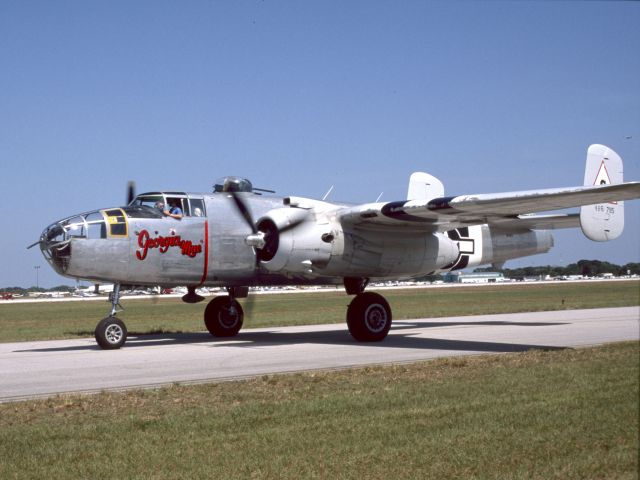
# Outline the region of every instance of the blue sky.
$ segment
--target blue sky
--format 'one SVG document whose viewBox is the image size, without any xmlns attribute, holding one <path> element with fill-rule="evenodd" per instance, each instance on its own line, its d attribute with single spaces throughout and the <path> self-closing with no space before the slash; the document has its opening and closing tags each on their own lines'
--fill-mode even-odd
<svg viewBox="0 0 640 480">
<path fill-rule="evenodd" d="M 448 195 L 579 185 L 582 181 L 586 149 L 590 143 L 605 143 L 624 158 L 626 180 L 640 180 L 640 2 L 452 2 L 136 1 L 61 1 L 0 1 L 0 187 L 5 199 L 5 232 L 0 238 L 0 286 L 35 284 L 35 265 L 41 265 L 39 280 L 41 287 L 74 282 L 55 275 L 37 249 L 25 250 L 50 222 L 82 211 L 124 203 L 126 181 L 135 179 L 139 191 L 166 189 L 209 192 L 216 178 L 231 174 L 249 177 L 256 186 L 275 189 L 280 193 L 319 198 L 334 184 L 331 200 L 362 202 L 405 198 L 409 174 L 420 169 L 442 178 Z M 623 263 L 640 260 L 640 201 L 627 202 L 627 229 L 620 239 L 603 245 L 587 241 L 577 229 L 556 233 L 556 248 L 548 254 L 510 262 L 506 265 L 567 264 L 588 257 Z"/>
</svg>

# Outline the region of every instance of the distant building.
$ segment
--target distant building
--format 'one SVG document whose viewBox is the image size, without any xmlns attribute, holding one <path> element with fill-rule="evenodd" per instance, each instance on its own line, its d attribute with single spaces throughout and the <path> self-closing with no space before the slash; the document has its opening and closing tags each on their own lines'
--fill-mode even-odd
<svg viewBox="0 0 640 480">
<path fill-rule="evenodd" d="M 600 273 L 602 274 L 598 275 L 599 278 L 608 279 L 610 279 L 615 278 L 613 274 L 611 273 Z"/>
<path fill-rule="evenodd" d="M 446 283 L 491 283 L 504 282 L 505 278 L 502 273 L 496 272 L 476 272 L 472 273 L 456 272 L 449 272 L 443 275 L 443 278 Z"/>
</svg>

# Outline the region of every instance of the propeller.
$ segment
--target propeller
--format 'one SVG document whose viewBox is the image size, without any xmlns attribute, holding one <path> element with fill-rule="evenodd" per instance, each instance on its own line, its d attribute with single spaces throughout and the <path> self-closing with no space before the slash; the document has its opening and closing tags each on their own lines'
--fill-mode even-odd
<svg viewBox="0 0 640 480">
<path fill-rule="evenodd" d="M 136 195 L 135 194 L 135 182 L 133 181 L 128 181 L 127 186 L 127 190 L 126 205 L 128 205 L 132 202 Z"/>
<path fill-rule="evenodd" d="M 306 220 L 304 217 L 294 219 L 285 226 L 280 229 L 272 219 L 265 218 L 256 223 L 246 202 L 246 198 L 238 192 L 232 191 L 228 192 L 241 216 L 249 227 L 252 233 L 245 240 L 246 244 L 256 249 L 256 266 L 262 261 L 270 261 L 275 255 L 278 248 L 280 235 L 295 228 Z"/>
<path fill-rule="evenodd" d="M 251 229 L 253 234 L 258 234 L 258 230 L 255 224 L 250 211 L 244 199 L 237 192 L 233 191 L 234 192 L 229 192 L 232 199 L 241 216 L 245 221 Z"/>
<path fill-rule="evenodd" d="M 228 194 L 240 215 L 251 230 L 252 233 L 246 237 L 245 243 L 255 249 L 255 268 L 258 268 L 261 261 L 269 261 L 274 257 L 278 249 L 280 235 L 296 227 L 304 221 L 304 218 L 297 219 L 279 229 L 275 222 L 269 218 L 265 218 L 256 223 L 252 215 L 246 200 L 246 196 L 239 192 L 229 190 Z M 249 294 L 244 302 L 245 320 L 250 321 L 253 315 L 255 295 Z"/>
</svg>

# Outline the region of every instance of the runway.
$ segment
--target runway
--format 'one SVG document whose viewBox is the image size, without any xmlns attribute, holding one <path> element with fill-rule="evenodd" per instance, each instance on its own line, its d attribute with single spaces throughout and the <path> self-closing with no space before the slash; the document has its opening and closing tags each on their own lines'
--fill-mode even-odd
<svg viewBox="0 0 640 480">
<path fill-rule="evenodd" d="M 131 337 L 120 351 L 101 351 L 92 338 L 73 340 L 26 342 L 0 344 L 0 402 L 51 396 L 63 393 L 155 387 L 175 383 L 197 383 L 221 381 L 278 373 L 328 369 L 340 369 L 362 365 L 411 362 L 442 357 L 527 351 L 533 348 L 549 349 L 579 347 L 620 341 L 640 339 L 640 307 L 616 308 L 473 316 L 394 321 L 391 332 L 385 341 L 378 343 L 357 343 L 350 337 L 345 324 L 243 330 L 239 335 L 229 340 L 215 339 L 205 332 L 201 333 Z"/>
</svg>

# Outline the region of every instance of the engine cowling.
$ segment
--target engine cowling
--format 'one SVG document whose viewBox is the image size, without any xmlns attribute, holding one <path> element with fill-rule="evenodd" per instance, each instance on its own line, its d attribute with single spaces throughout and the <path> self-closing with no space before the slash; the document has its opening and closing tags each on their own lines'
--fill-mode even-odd
<svg viewBox="0 0 640 480">
<path fill-rule="evenodd" d="M 264 234 L 264 247 L 256 251 L 261 266 L 271 272 L 285 272 L 309 274 L 313 273 L 313 267 L 322 267 L 331 259 L 333 234 L 331 225 L 327 219 L 318 218 L 311 209 L 297 208 L 279 208 L 269 212 L 257 222 L 257 229 Z"/>
<path fill-rule="evenodd" d="M 501 264 L 507 260 L 547 252 L 553 245 L 553 237 L 549 231 L 539 230 L 504 230 L 486 225 L 478 225 L 474 226 L 458 228 L 447 232 L 448 237 L 457 243 L 461 254 L 453 264 L 447 266 L 444 270 L 456 270 L 484 264 Z"/>
</svg>

